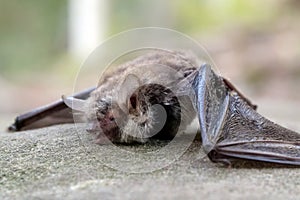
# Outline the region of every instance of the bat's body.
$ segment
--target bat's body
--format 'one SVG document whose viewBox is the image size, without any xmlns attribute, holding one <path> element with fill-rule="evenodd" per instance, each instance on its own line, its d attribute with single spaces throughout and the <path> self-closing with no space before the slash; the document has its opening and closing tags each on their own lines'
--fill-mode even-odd
<svg viewBox="0 0 300 200">
<path fill-rule="evenodd" d="M 87 101 L 77 100 L 72 97 L 59 102 L 48 108 L 43 108 L 41 112 L 27 114 L 17 118 L 16 123 L 11 127 L 15 130 L 19 130 L 38 127 L 29 125 L 45 116 L 54 114 L 59 110 L 69 111 L 68 106 L 75 110 L 84 111 L 87 122 L 92 125 L 89 131 L 97 133 L 97 143 L 103 143 L 105 138 L 117 143 L 146 142 L 151 138 L 166 139 L 171 139 L 179 132 L 183 131 L 196 115 L 198 116 L 204 150 L 213 162 L 229 163 L 229 159 L 238 158 L 288 164 L 300 165 L 300 135 L 277 125 L 261 116 L 255 111 L 256 107 L 239 92 L 230 82 L 214 73 L 209 65 L 203 64 L 190 54 L 180 52 L 166 51 L 140 57 L 119 67 L 114 71 L 104 75 L 96 89 L 83 92 L 78 97 Z M 53 123 L 47 125 L 59 123 L 59 120 Z M 70 116 L 65 117 L 70 121 Z M 30 116 L 29 122 L 26 116 Z"/>
<path fill-rule="evenodd" d="M 148 141 L 154 133 L 156 128 L 156 138 L 165 139 L 171 138 L 179 131 L 183 131 L 196 116 L 192 102 L 185 97 L 177 94 L 179 90 L 178 86 L 180 82 L 185 80 L 190 75 L 195 72 L 200 63 L 195 57 L 185 52 L 164 51 L 157 53 L 152 53 L 139 57 L 116 68 L 116 70 L 107 73 L 102 77 L 96 90 L 92 92 L 90 97 L 87 101 L 84 111 L 88 122 L 92 124 L 90 131 L 98 133 L 102 132 L 105 134 L 98 134 L 97 139 L 97 143 L 103 143 L 103 136 L 108 137 L 112 142 L 125 143 L 138 142 L 143 143 Z M 161 114 L 157 107 L 152 106 L 156 104 L 161 105 L 167 112 L 168 117 L 166 125 L 170 128 L 160 127 L 162 131 L 158 131 L 157 124 L 160 124 L 162 120 L 156 118 Z M 174 126 L 181 125 L 180 127 L 171 127 L 169 124 L 175 121 Z"/>
</svg>

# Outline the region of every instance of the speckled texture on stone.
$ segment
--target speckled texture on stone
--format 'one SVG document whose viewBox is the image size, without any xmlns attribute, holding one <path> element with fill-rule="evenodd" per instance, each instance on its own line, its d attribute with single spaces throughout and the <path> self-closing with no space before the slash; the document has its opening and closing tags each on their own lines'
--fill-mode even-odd
<svg viewBox="0 0 300 200">
<path fill-rule="evenodd" d="M 300 199 L 300 168 L 278 166 L 253 162 L 249 163 L 243 162 L 235 167 L 225 168 L 210 162 L 201 151 L 199 142 L 194 142 L 188 150 L 177 161 L 162 169 L 147 173 L 128 173 L 116 170 L 107 166 L 102 162 L 120 162 L 118 155 L 111 155 L 105 158 L 99 158 L 99 151 L 105 151 L 105 148 L 94 144 L 92 135 L 84 133 L 77 133 L 73 125 L 60 125 L 47 128 L 17 133 L 0 133 L 0 199 L 109 199 L 226 199 Z M 123 146 L 124 149 L 132 151 L 151 151 L 165 144 L 161 142 L 155 141 L 147 145 Z M 293 124 L 299 131 L 300 126 Z"/>
</svg>

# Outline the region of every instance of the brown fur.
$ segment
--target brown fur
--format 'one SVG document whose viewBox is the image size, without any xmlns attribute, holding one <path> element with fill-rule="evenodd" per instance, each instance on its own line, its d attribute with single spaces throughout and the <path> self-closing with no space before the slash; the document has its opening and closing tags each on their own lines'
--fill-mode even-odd
<svg viewBox="0 0 300 200">
<path fill-rule="evenodd" d="M 92 92 L 91 96 L 88 100 L 86 111 L 87 120 L 97 124 L 98 129 L 93 131 L 98 133 L 98 142 L 102 144 L 103 133 L 111 140 L 115 142 L 123 142 L 127 143 L 134 142 L 145 142 L 149 139 L 146 135 L 151 127 L 151 121 L 155 121 L 155 117 L 151 113 L 151 106 L 154 102 L 149 102 L 149 98 L 145 98 L 148 95 L 156 96 L 155 102 L 164 106 L 171 102 L 168 100 L 176 98 L 176 91 L 169 92 L 165 95 L 166 88 L 177 90 L 178 86 L 177 84 L 200 65 L 200 62 L 193 55 L 186 52 L 163 50 L 158 50 L 154 52 L 144 55 L 126 63 L 103 75 L 96 90 Z M 191 112 L 193 109 L 192 103 L 185 97 L 181 97 L 178 101 L 180 107 L 182 128 L 179 130 L 185 129 L 195 116 L 195 113 Z M 133 91 L 139 95 L 143 94 L 144 98 L 137 98 L 137 107 L 128 112 L 131 105 L 129 99 L 133 96 Z M 139 80 L 129 80 L 129 84 L 123 84 L 130 73 Z M 112 117 L 115 119 L 107 124 L 107 118 L 112 115 L 119 115 Z M 155 88 L 152 83 L 164 86 L 159 89 Z M 170 138 L 164 136 L 160 133 L 160 138 Z M 141 105 L 146 105 L 146 108 L 138 107 Z M 170 132 L 165 134 L 175 135 Z M 137 84 L 136 88 L 130 88 Z M 148 88 L 143 86 L 148 84 Z M 136 134 L 136 138 L 131 136 Z M 125 97 L 121 95 L 125 93 Z M 144 108 L 144 112 L 140 111 Z"/>
</svg>

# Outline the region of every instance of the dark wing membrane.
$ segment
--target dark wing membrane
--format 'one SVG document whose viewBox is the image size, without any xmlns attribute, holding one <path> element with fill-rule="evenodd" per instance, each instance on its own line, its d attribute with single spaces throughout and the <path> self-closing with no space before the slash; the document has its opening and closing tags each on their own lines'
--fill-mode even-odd
<svg viewBox="0 0 300 200">
<path fill-rule="evenodd" d="M 270 121 L 259 114 L 251 107 L 237 94 L 231 94 L 230 97 L 229 109 L 228 109 L 224 125 L 221 130 L 221 136 L 213 149 L 220 157 L 230 157 L 239 158 L 262 161 L 286 164 L 300 165 L 300 134 L 297 133 L 282 127 Z"/>
<path fill-rule="evenodd" d="M 8 127 L 9 132 L 10 131 L 19 131 L 38 128 L 44 127 L 56 124 L 71 123 L 73 123 L 73 114 L 71 109 L 65 104 L 63 100 L 59 100 L 57 101 L 47 105 L 36 108 L 28 112 L 21 115 L 17 116 L 14 123 Z M 87 99 L 92 91 L 95 90 L 95 87 L 85 90 L 80 92 L 72 96 L 81 99 Z"/>
<path fill-rule="evenodd" d="M 211 68 L 209 64 L 203 64 L 200 68 L 196 77 L 194 81 L 194 86 L 197 102 L 198 117 L 199 121 L 200 129 L 203 145 L 204 151 L 207 153 L 212 149 L 220 132 L 219 129 L 222 125 L 224 116 L 226 112 L 228 105 L 228 100 L 227 89 L 223 81 L 223 78 L 215 74 Z"/>
<path fill-rule="evenodd" d="M 275 141 L 257 141 L 253 142 L 245 142 L 217 145 L 216 150 L 220 155 L 237 158 L 261 161 L 278 163 L 285 164 L 300 165 L 300 143 L 289 143 L 282 141 L 283 142 Z"/>
</svg>

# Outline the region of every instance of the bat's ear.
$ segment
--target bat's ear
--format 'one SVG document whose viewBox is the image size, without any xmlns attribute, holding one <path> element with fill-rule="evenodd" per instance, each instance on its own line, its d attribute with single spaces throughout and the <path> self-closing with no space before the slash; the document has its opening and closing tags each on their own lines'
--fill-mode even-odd
<svg viewBox="0 0 300 200">
<path fill-rule="evenodd" d="M 117 101 L 120 108 L 124 111 L 125 111 L 128 109 L 126 105 L 127 100 L 128 100 L 137 88 L 141 86 L 141 81 L 136 75 L 132 74 L 128 74 L 125 79 L 120 85 L 117 97 Z"/>
<path fill-rule="evenodd" d="M 62 99 L 67 106 L 73 110 L 78 111 L 84 112 L 85 110 L 85 105 L 86 101 L 81 99 L 79 99 L 72 97 L 65 97 L 63 94 Z"/>
</svg>

